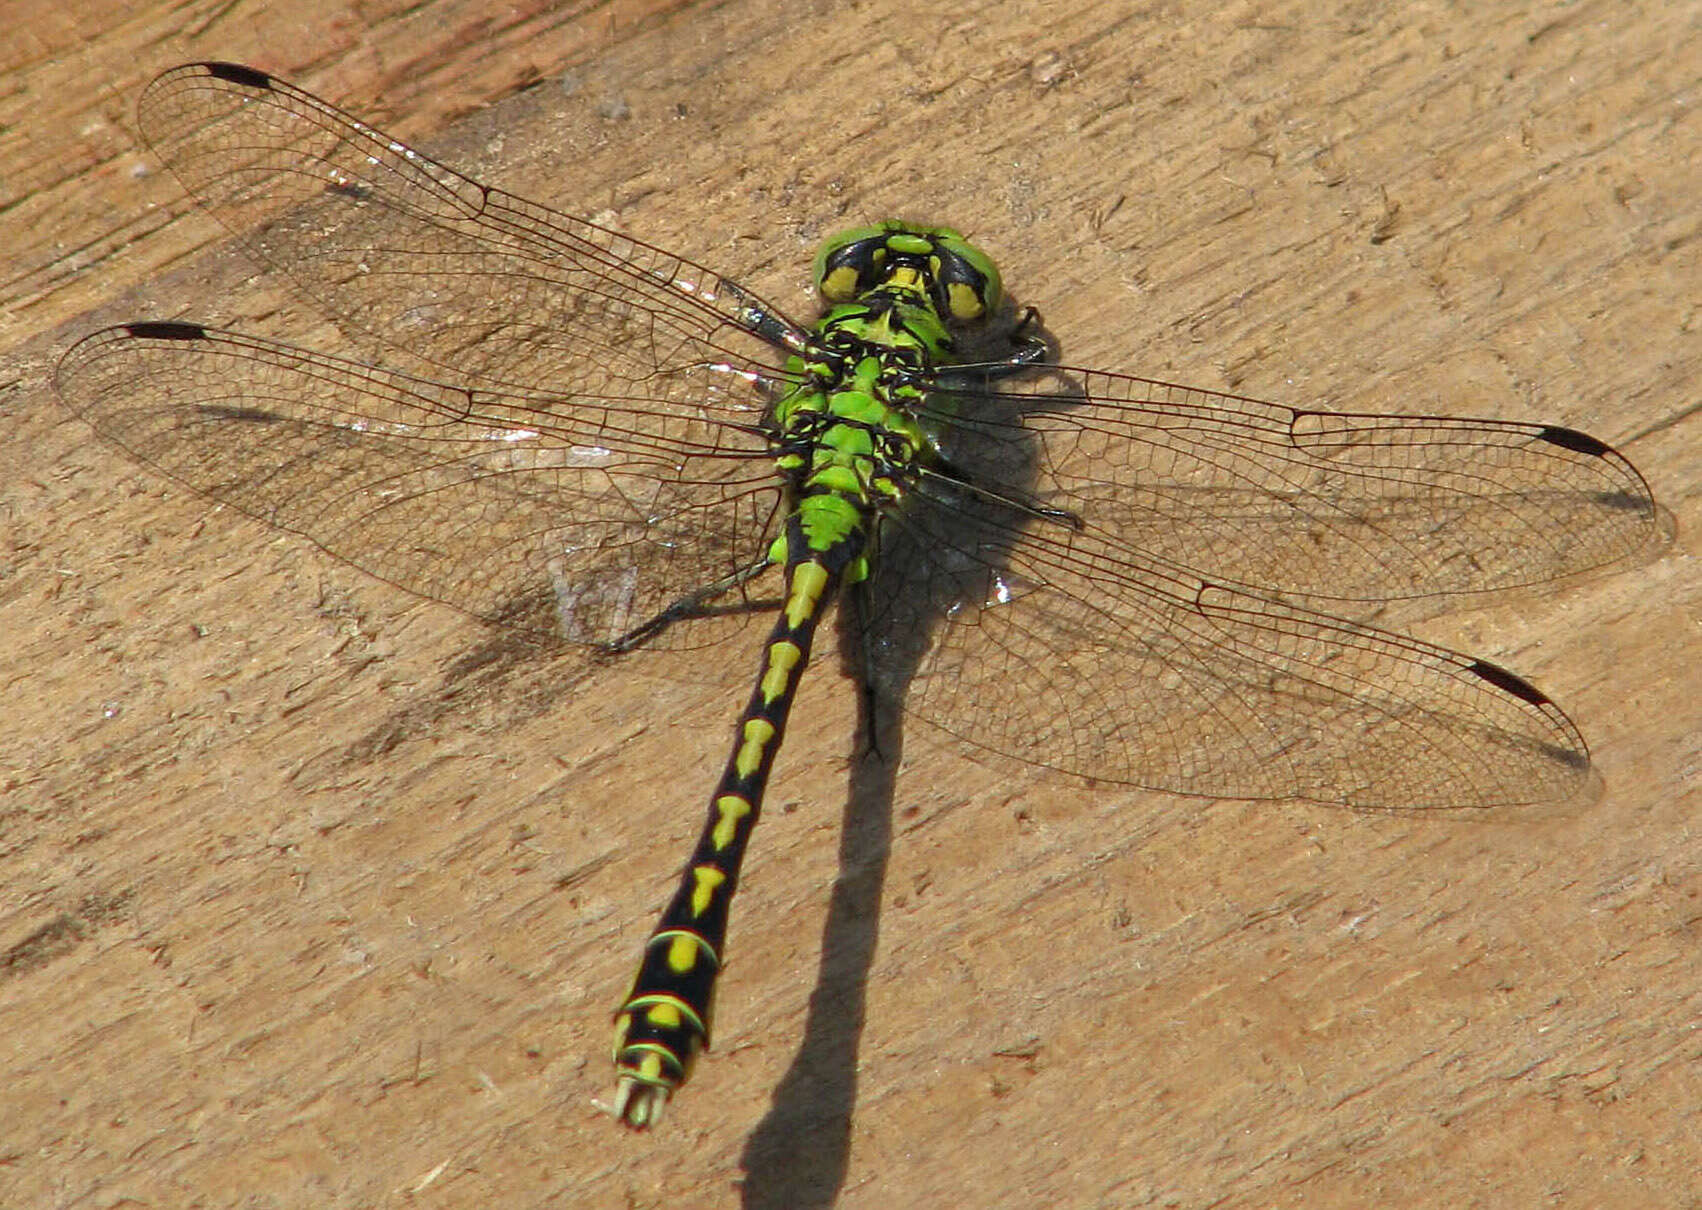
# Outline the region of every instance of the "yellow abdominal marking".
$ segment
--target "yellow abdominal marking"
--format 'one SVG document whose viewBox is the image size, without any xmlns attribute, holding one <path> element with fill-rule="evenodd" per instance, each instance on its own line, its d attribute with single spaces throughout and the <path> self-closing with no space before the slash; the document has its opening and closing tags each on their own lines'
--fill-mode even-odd
<svg viewBox="0 0 1702 1210">
<path fill-rule="evenodd" d="M 738 821 L 751 812 L 751 806 L 747 800 L 737 795 L 724 795 L 717 798 L 714 805 L 717 812 L 717 821 L 712 834 L 712 841 L 717 850 L 725 850 L 733 841 Z"/>
<path fill-rule="evenodd" d="M 794 642 L 780 640 L 769 648 L 769 666 L 762 679 L 760 688 L 765 703 L 770 704 L 783 695 L 790 681 L 792 673 L 802 658 L 802 651 Z"/>
<path fill-rule="evenodd" d="M 661 1002 L 647 1006 L 645 1013 L 646 1019 L 650 1024 L 667 1027 L 678 1026 L 683 1018 L 677 1006 L 670 1003 Z"/>
<path fill-rule="evenodd" d="M 740 777 L 751 777 L 758 769 L 767 745 L 774 737 L 775 727 L 764 719 L 752 719 L 746 722 L 743 731 L 744 739 L 735 757 L 735 767 Z"/>
<path fill-rule="evenodd" d="M 676 973 L 683 974 L 697 967 L 699 951 L 702 946 L 698 937 L 685 933 L 678 933 L 670 941 L 666 959 L 669 968 Z M 652 1013 L 651 1020 L 657 1020 Z"/>
<path fill-rule="evenodd" d="M 829 578 L 827 571 L 817 563 L 799 563 L 792 574 L 791 592 L 786 605 L 786 616 L 788 624 L 794 628 L 800 626 L 814 615 Z"/>
<path fill-rule="evenodd" d="M 726 881 L 726 875 L 721 871 L 711 866 L 696 866 L 692 871 L 694 886 L 691 903 L 693 916 L 702 917 L 712 904 L 715 890 Z"/>
</svg>

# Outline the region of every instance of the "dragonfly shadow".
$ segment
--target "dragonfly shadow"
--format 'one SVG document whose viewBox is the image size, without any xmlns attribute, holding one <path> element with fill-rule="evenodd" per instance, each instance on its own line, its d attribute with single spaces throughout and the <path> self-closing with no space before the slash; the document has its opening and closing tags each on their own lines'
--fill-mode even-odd
<svg viewBox="0 0 1702 1210">
<path fill-rule="evenodd" d="M 743 1204 L 755 1210 L 776 1210 L 835 1205 L 847 1172 L 857 1089 L 858 1056 L 867 1007 L 867 989 L 879 938 L 880 909 L 890 855 L 896 779 L 902 753 L 902 724 L 896 710 L 870 709 L 864 696 L 857 739 L 862 756 L 854 765 L 841 825 L 838 870 L 829 899 L 817 976 L 807 1007 L 804 1030 L 793 1062 L 777 1086 L 769 1109 L 747 1141 L 740 1161 L 745 1174 Z"/>
<path fill-rule="evenodd" d="M 477 640 L 444 666 L 435 684 L 415 700 L 387 712 L 380 721 L 350 741 L 307 763 L 297 774 L 297 782 L 334 781 L 350 770 L 371 763 L 410 740 L 436 731 L 444 721 L 483 713 L 488 727 L 506 732 L 516 723 L 545 714 L 579 693 L 587 680 L 611 668 L 692 684 L 723 681 L 730 686 L 743 686 L 745 668 L 735 660 L 706 661 L 669 658 L 675 649 L 659 644 L 616 654 L 568 641 L 559 635 L 555 598 L 546 586 L 537 586 L 514 594 L 488 617 L 481 617 Z M 767 617 L 774 607 L 769 600 L 750 600 L 691 623 L 706 635 L 703 645 L 726 647 L 748 619 Z"/>
<path fill-rule="evenodd" d="M 337 781 L 352 770 L 371 764 L 409 741 L 438 731 L 446 719 L 465 719 L 480 710 L 495 715 L 494 727 L 506 729 L 519 719 L 539 716 L 574 694 L 593 670 L 581 650 L 546 633 L 548 601 L 539 593 L 536 600 L 519 597 L 460 654 L 445 665 L 433 685 L 407 703 L 388 710 L 377 721 L 349 741 L 305 761 L 292 778 L 298 786 Z"/>
</svg>

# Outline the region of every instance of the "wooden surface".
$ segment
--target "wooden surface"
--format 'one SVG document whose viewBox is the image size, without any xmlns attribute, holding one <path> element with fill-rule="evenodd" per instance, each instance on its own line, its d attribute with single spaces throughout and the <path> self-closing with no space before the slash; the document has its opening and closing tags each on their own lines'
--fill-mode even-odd
<svg viewBox="0 0 1702 1210">
<path fill-rule="evenodd" d="M 704 4 L 131 4 L 13 0 L 0 80 L 0 1069 L 0 1206 L 1702 1206 L 1702 804 L 1698 427 L 1702 34 L 1692 5 L 1094 4 Z M 337 337 L 231 254 L 134 137 L 134 96 L 154 72 L 188 58 L 236 58 L 289 77 L 492 181 L 701 258 L 803 313 L 813 243 L 836 227 L 893 213 L 965 226 L 1062 340 L 1068 359 L 1321 407 L 1489 414 L 1583 427 L 1636 459 L 1680 526 L 1668 553 L 1619 574 L 1424 620 L 1422 635 L 1511 665 L 1561 700 L 1591 740 L 1608 792 L 1591 810 L 1496 824 L 1186 801 L 975 763 L 918 725 L 905 730 L 896 774 L 855 758 L 853 695 L 830 661 L 806 682 L 736 914 L 716 1047 L 655 1136 L 627 1137 L 591 1105 L 608 1094 L 607 1019 L 694 830 L 742 691 L 695 683 L 690 661 L 651 677 L 527 657 L 451 610 L 425 605 L 158 481 L 69 420 L 45 384 L 54 356 L 75 336 L 117 319 L 183 317 L 248 326 L 337 351 Z"/>
</svg>

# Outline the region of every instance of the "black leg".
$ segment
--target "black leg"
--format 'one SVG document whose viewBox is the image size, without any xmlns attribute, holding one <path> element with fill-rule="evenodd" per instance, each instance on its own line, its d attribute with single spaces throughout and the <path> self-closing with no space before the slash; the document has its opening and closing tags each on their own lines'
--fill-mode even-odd
<svg viewBox="0 0 1702 1210">
<path fill-rule="evenodd" d="M 607 644 L 605 649 L 611 654 L 620 654 L 637 648 L 679 621 L 746 611 L 769 611 L 779 606 L 780 600 L 762 602 L 742 601 L 732 604 L 717 605 L 712 603 L 719 597 L 748 582 L 774 564 L 766 556 L 678 599 L 649 619 Z"/>
<path fill-rule="evenodd" d="M 846 645 L 845 660 L 848 671 L 857 682 L 863 733 L 866 737 L 867 751 L 884 762 L 885 758 L 879 743 L 880 726 L 879 699 L 869 647 L 865 639 L 867 621 L 871 614 L 871 603 L 869 595 L 869 581 L 865 580 L 852 585 L 845 593 L 842 600 L 850 615 L 843 639 Z"/>
</svg>

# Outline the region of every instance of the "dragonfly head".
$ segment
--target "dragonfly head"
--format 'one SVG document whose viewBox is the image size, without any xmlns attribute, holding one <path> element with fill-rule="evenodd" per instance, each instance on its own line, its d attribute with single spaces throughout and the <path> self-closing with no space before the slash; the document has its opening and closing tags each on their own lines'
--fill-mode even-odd
<svg viewBox="0 0 1702 1210">
<path fill-rule="evenodd" d="M 999 272 L 989 257 L 953 229 L 910 224 L 891 219 L 883 223 L 845 230 L 824 243 L 815 258 L 814 271 L 818 289 L 829 305 L 854 301 L 878 289 L 905 290 L 926 296 L 939 316 L 948 322 L 970 323 L 996 312 L 1003 298 Z"/>
</svg>

